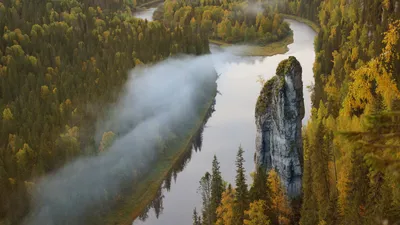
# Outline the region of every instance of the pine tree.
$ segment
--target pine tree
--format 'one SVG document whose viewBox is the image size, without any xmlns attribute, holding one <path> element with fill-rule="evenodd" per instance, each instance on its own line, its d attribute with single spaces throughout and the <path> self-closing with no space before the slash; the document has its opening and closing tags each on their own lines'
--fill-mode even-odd
<svg viewBox="0 0 400 225">
<path fill-rule="evenodd" d="M 330 196 L 329 170 L 328 166 L 329 162 L 329 156 L 325 147 L 324 136 L 324 127 L 321 121 L 322 119 L 322 115 L 314 125 L 314 137 L 309 141 L 310 146 L 309 147 L 311 152 L 310 157 L 312 168 L 312 183 L 317 203 L 319 216 L 319 220 L 325 220 L 328 213 L 328 208 Z M 320 108 L 318 112 L 320 115 L 322 111 L 325 111 Z"/>
<path fill-rule="evenodd" d="M 254 180 L 249 192 L 250 200 L 253 202 L 257 200 L 263 200 L 267 202 L 270 201 L 270 192 L 269 188 L 267 184 L 267 174 L 264 168 L 258 167 L 257 167 L 255 172 L 254 175 Z"/>
<path fill-rule="evenodd" d="M 212 222 L 215 223 L 217 218 L 216 217 L 216 210 L 217 208 L 221 203 L 222 194 L 224 190 L 224 186 L 223 181 L 221 175 L 219 163 L 216 156 L 214 154 L 214 158 L 212 164 L 212 171 L 211 192 L 211 201 L 210 210 L 212 214 L 211 217 Z"/>
<path fill-rule="evenodd" d="M 193 212 L 193 217 L 192 215 L 193 221 L 193 225 L 201 225 L 201 218 L 198 214 L 196 208 L 195 208 Z"/>
<path fill-rule="evenodd" d="M 262 200 L 265 201 L 266 207 L 265 206 L 265 211 L 264 213 L 270 218 L 274 218 L 273 212 L 270 208 L 272 204 L 271 197 L 271 191 L 267 181 L 268 177 L 266 172 L 264 168 L 258 167 L 257 166 L 255 174 L 254 175 L 254 180 L 249 192 L 250 201 L 253 202 L 258 200 Z"/>
<path fill-rule="evenodd" d="M 313 183 L 312 174 L 312 167 L 310 157 L 309 139 L 306 135 L 303 139 L 304 160 L 303 181 L 302 185 L 303 191 L 303 197 L 301 209 L 301 213 L 300 224 L 303 225 L 311 225 L 318 224 L 318 209 L 312 183 Z M 306 134 L 310 131 L 306 130 Z M 309 129 L 309 127 L 306 128 Z"/>
<path fill-rule="evenodd" d="M 349 179 L 347 185 L 348 192 L 347 195 L 347 200 L 346 204 L 344 208 L 344 215 L 343 222 L 347 224 L 361 225 L 364 224 L 365 210 L 365 202 L 367 198 L 369 183 L 367 175 L 368 173 L 368 169 L 366 166 L 362 156 L 357 153 L 357 150 L 353 149 L 351 156 L 351 165 Z"/>
<path fill-rule="evenodd" d="M 243 166 L 244 161 L 243 154 L 244 152 L 241 146 L 239 148 L 236 159 L 236 191 L 235 206 L 234 213 L 235 223 L 239 225 L 242 225 L 244 220 L 244 213 L 246 209 L 247 211 L 248 205 L 248 191 L 246 181 L 244 165 Z"/>
<path fill-rule="evenodd" d="M 331 194 L 329 203 L 328 208 L 328 212 L 329 212 L 326 218 L 326 224 L 329 225 L 335 225 L 339 223 L 340 219 L 339 209 L 338 204 L 338 191 L 336 190 L 334 191 L 332 191 Z"/>
<path fill-rule="evenodd" d="M 202 218 L 203 219 L 202 224 L 205 225 L 213 225 L 212 221 L 211 202 L 211 174 L 207 171 L 204 176 L 201 178 L 200 183 L 199 191 L 200 191 L 202 198 L 203 205 Z"/>
</svg>

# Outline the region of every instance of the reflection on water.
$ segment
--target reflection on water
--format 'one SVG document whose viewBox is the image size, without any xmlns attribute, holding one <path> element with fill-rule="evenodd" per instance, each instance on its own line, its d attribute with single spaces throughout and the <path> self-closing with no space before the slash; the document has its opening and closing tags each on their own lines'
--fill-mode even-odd
<svg viewBox="0 0 400 225">
<path fill-rule="evenodd" d="M 248 174 L 254 169 L 253 157 L 255 150 L 255 140 L 256 130 L 254 114 L 255 106 L 261 87 L 257 80 L 260 75 L 267 80 L 274 76 L 278 63 L 290 56 L 295 56 L 301 64 L 303 69 L 304 98 L 306 109 L 305 117 L 302 124 L 305 124 L 310 115 L 311 99 L 307 86 L 312 84 L 313 80 L 312 68 L 315 57 L 313 41 L 316 34 L 310 27 L 296 21 L 288 20 L 294 33 L 294 43 L 289 46 L 289 53 L 267 57 L 236 57 L 227 62 L 220 63 L 215 65 L 217 72 L 221 75 L 218 80 L 218 90 L 220 94 L 216 96 L 215 112 L 197 137 L 193 143 L 194 151 L 189 151 L 163 183 L 163 189 L 156 198 L 158 210 L 153 203 L 146 212 L 145 220 L 136 219 L 133 225 L 153 225 L 192 224 L 192 212 L 195 207 L 199 210 L 201 206 L 201 198 L 197 191 L 200 179 L 206 171 L 210 171 L 213 158 L 216 154 L 220 162 L 221 172 L 226 182 L 233 183 L 235 178 L 235 160 L 238 147 L 241 145 L 245 151 L 244 156 L 245 161 L 244 166 Z M 225 50 L 211 44 L 210 48 L 213 53 Z M 195 160 L 189 161 L 193 153 Z M 251 180 L 249 175 L 246 180 Z M 175 182 L 171 183 L 173 177 Z M 196 152 L 196 148 L 201 151 Z"/>
<path fill-rule="evenodd" d="M 208 110 L 205 119 L 200 127 L 192 138 L 191 143 L 192 145 L 190 151 L 185 151 L 179 159 L 170 172 L 166 177 L 162 185 L 157 192 L 156 196 L 150 204 L 146 207 L 138 218 L 141 221 L 145 221 L 149 216 L 149 211 L 154 208 L 154 214 L 158 219 L 163 210 L 163 198 L 164 200 L 163 190 L 170 191 L 171 187 L 171 181 L 173 177 L 175 183 L 177 178 L 178 173 L 184 170 L 186 166 L 190 161 L 192 156 L 193 151 L 200 152 L 202 145 L 204 128 L 205 128 L 208 121 L 211 117 L 215 109 L 215 98 L 212 104 Z"/>
<path fill-rule="evenodd" d="M 139 11 L 134 13 L 134 15 L 137 19 L 138 18 L 149 21 L 153 21 L 153 15 L 156 10 L 158 6 L 156 6 L 154 7 L 142 10 Z"/>
<path fill-rule="evenodd" d="M 148 217 L 149 210 L 153 208 L 157 219 L 162 212 L 163 210 L 163 200 L 164 196 L 162 192 L 162 188 L 160 188 L 157 193 L 156 196 L 152 202 L 146 207 L 138 218 L 142 221 L 145 221 Z"/>
</svg>

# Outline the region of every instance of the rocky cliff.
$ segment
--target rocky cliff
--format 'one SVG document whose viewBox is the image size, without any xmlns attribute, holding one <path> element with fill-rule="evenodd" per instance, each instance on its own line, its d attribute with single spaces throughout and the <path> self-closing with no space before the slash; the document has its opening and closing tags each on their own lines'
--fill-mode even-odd
<svg viewBox="0 0 400 225">
<path fill-rule="evenodd" d="M 301 192 L 302 166 L 302 158 L 303 154 L 301 128 L 302 130 L 302 120 L 304 116 L 303 86 L 302 79 L 302 67 L 295 57 L 292 56 L 280 63 L 276 71 L 276 75 L 264 85 L 257 102 L 255 119 L 257 128 L 255 161 L 257 165 L 264 167 L 268 170 L 273 168 L 279 173 L 282 183 L 286 186 L 288 195 L 292 198 L 300 196 Z"/>
</svg>

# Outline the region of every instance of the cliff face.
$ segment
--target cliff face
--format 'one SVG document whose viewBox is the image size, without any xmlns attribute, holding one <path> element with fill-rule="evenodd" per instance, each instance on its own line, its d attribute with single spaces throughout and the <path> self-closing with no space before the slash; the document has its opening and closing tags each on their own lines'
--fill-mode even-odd
<svg viewBox="0 0 400 225">
<path fill-rule="evenodd" d="M 257 102 L 255 119 L 257 128 L 255 161 L 257 165 L 261 166 L 269 170 L 273 168 L 279 173 L 282 183 L 286 186 L 289 197 L 296 197 L 301 195 L 302 163 L 303 152 L 301 131 L 302 127 L 302 120 L 304 116 L 303 86 L 302 79 L 302 69 L 300 64 L 295 57 L 289 57 L 288 59 L 281 62 L 277 68 L 276 75 L 264 85 Z"/>
</svg>

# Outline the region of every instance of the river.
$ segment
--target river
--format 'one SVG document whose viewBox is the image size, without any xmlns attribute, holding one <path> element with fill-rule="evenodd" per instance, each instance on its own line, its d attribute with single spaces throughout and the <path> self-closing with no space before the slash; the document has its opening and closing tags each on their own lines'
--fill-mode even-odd
<svg viewBox="0 0 400 225">
<path fill-rule="evenodd" d="M 211 171 L 211 164 L 214 154 L 219 158 L 223 178 L 228 182 L 234 183 L 235 173 L 235 160 L 238 147 L 242 146 L 245 151 L 245 167 L 248 174 L 254 170 L 253 158 L 255 150 L 255 141 L 256 129 L 254 116 L 255 104 L 262 86 L 257 82 L 259 74 L 266 79 L 273 77 L 279 62 L 291 56 L 295 56 L 301 64 L 303 69 L 304 98 L 306 109 L 305 117 L 302 124 L 305 124 L 309 117 L 311 104 L 310 93 L 307 88 L 313 81 L 313 74 L 312 69 L 315 58 L 313 42 L 316 34 L 309 26 L 293 20 L 287 20 L 294 33 L 294 43 L 288 46 L 290 50 L 285 54 L 277 55 L 270 57 L 240 57 L 236 60 L 215 65 L 217 72 L 221 75 L 218 81 L 218 89 L 219 93 L 216 98 L 215 111 L 205 126 L 202 136 L 202 146 L 201 151 L 195 151 L 190 155 L 194 160 L 187 159 L 179 174 L 174 174 L 174 181 L 167 184 L 168 188 L 162 188 L 157 199 L 154 209 L 150 209 L 140 218 L 133 222 L 133 225 L 187 225 L 192 224 L 192 214 L 195 207 L 200 211 L 201 207 L 201 197 L 197 192 L 199 185 L 199 181 L 206 171 Z M 148 9 L 147 14 L 143 11 L 138 17 L 145 18 L 150 18 L 155 9 Z M 221 51 L 217 46 L 211 46 L 212 52 Z"/>
<path fill-rule="evenodd" d="M 149 21 L 152 21 L 153 19 L 153 15 L 159 5 L 163 4 L 161 3 L 159 3 L 158 6 L 153 7 L 142 10 L 139 11 L 134 13 L 135 17 L 145 20 L 143 19 L 146 19 Z"/>
</svg>

